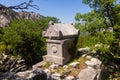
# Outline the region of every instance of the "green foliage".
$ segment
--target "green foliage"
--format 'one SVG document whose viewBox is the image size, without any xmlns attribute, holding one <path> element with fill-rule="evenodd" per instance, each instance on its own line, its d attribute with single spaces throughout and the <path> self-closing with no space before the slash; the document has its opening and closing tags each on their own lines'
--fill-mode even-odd
<svg viewBox="0 0 120 80">
<path fill-rule="evenodd" d="M 110 49 L 112 53 L 114 56 L 114 58 L 120 58 L 120 26 L 116 25 L 114 27 L 114 35 L 113 33 L 114 38 L 113 42 L 111 44 L 111 48 Z"/>
<path fill-rule="evenodd" d="M 9 27 L 4 28 L 0 28 L 0 53 L 6 53 L 10 55 L 17 55 L 15 56 L 19 55 L 23 58 L 24 58 L 27 64 L 29 65 L 33 63 L 37 62 L 37 61 L 42 59 L 42 54 L 43 56 L 46 51 L 45 40 L 42 36 L 42 30 L 46 29 L 48 27 L 49 21 L 58 22 L 59 22 L 59 18 L 58 20 L 56 17 L 52 17 L 48 16 L 47 17 L 38 19 L 39 20 L 33 21 L 25 19 L 21 20 L 15 20 L 11 23 Z"/>
<path fill-rule="evenodd" d="M 48 17 L 44 18 L 47 19 L 49 21 L 53 21 L 55 23 L 60 23 L 59 19 L 55 17 L 46 16 Z"/>
<path fill-rule="evenodd" d="M 93 55 L 93 56 L 100 56 L 98 57 L 103 63 L 107 63 L 109 59 L 112 59 L 113 58 L 109 48 L 111 47 L 108 45 L 107 44 L 99 43 L 93 46 L 90 49 L 91 51 L 90 51 L 90 55 Z M 96 51 L 96 53 L 93 52 Z M 97 53 L 97 54 L 96 54 Z"/>
<path fill-rule="evenodd" d="M 96 42 L 98 42 L 96 37 L 88 35 L 80 35 L 78 40 L 77 47 L 79 48 L 80 47 L 84 47 L 89 46 L 89 47 L 94 45 L 98 43 Z"/>
<path fill-rule="evenodd" d="M 79 23 L 77 24 L 76 22 L 75 27 L 78 28 L 80 30 L 80 34 L 78 42 L 77 47 L 81 47 L 92 46 L 98 43 L 101 43 L 108 44 L 112 43 L 113 39 L 113 33 L 108 30 L 103 31 L 105 30 L 101 31 L 103 30 L 101 30 L 96 33 L 94 33 L 94 29 L 90 29 L 92 30 L 88 31 L 88 28 L 90 28 L 84 25 L 79 25 Z M 91 34 L 92 31 L 94 35 Z"/>
<path fill-rule="evenodd" d="M 98 31 L 99 33 L 100 31 L 100 29 L 105 27 L 106 24 L 104 24 L 104 20 L 105 21 L 103 17 L 99 14 L 94 11 L 91 11 L 91 12 L 84 14 L 77 13 L 75 17 L 76 21 L 77 21 L 76 26 L 81 27 L 82 26 L 83 27 L 84 25 L 84 30 L 86 30 L 86 32 L 87 32 L 91 35 L 96 35 Z"/>
<path fill-rule="evenodd" d="M 101 43 L 109 45 L 110 44 L 113 42 L 114 37 L 112 32 L 105 30 L 107 31 L 101 32 L 99 32 L 96 37 L 97 37 L 98 41 Z"/>
<path fill-rule="evenodd" d="M 35 62 L 40 59 L 41 59 L 42 56 L 44 51 L 45 51 L 45 45 L 44 41 L 45 41 L 42 36 L 42 32 L 41 28 L 38 23 L 28 20 L 24 20 L 20 21 L 18 20 L 16 20 L 12 22 L 9 28 L 5 28 L 4 30 L 4 34 L 2 39 L 5 44 L 5 45 L 11 47 L 8 49 L 6 49 L 6 53 L 17 55 L 21 55 L 25 60 L 27 64 L 29 64 L 33 62 Z"/>
<path fill-rule="evenodd" d="M 58 22 L 59 22 L 59 19 L 55 18 L 57 17 L 52 17 L 48 16 L 47 17 L 38 19 L 34 21 L 29 20 L 25 19 L 21 20 L 15 20 L 11 23 L 9 27 L 4 28 L 0 28 L 0 53 L 6 53 L 10 55 L 17 55 L 15 56 L 19 55 L 23 58 L 24 58 L 27 64 L 29 65 L 38 61 L 38 60 L 42 60 L 42 57 L 46 51 L 45 40 L 42 36 L 42 31 L 48 27 L 49 21 Z"/>
<path fill-rule="evenodd" d="M 94 45 L 98 43 L 101 43 L 109 45 L 111 42 L 112 44 L 113 38 L 113 36 L 111 32 L 107 32 L 105 33 L 99 32 L 96 36 L 92 36 L 87 34 L 81 34 L 79 37 L 79 38 L 78 42 L 77 47 L 84 47 L 89 46 L 89 47 Z"/>
<path fill-rule="evenodd" d="M 98 11 L 100 7 L 105 7 L 105 5 L 109 3 L 109 4 L 113 5 L 112 4 L 116 1 L 118 0 L 106 0 L 108 1 L 100 0 L 83 0 L 83 3 L 88 5 L 92 8 L 98 9 Z"/>
<path fill-rule="evenodd" d="M 3 42 L 0 42 L 0 54 L 5 52 L 6 46 Z"/>
<path fill-rule="evenodd" d="M 46 29 L 47 28 L 50 21 L 53 21 L 55 23 L 59 23 L 59 19 L 55 18 L 57 17 L 52 17 L 48 16 L 44 18 L 41 18 L 35 21 L 36 24 L 40 26 L 42 30 Z"/>
<path fill-rule="evenodd" d="M 83 4 L 84 3 L 90 6 L 93 10 L 90 12 L 85 14 L 77 13 L 75 17 L 75 19 L 77 23 L 75 24 L 76 28 L 80 29 L 81 34 L 79 38 L 78 45 L 78 47 L 83 47 L 90 46 L 91 48 L 91 53 L 92 55 L 96 55 L 102 60 L 105 65 L 110 62 L 112 62 L 118 65 L 119 65 L 118 63 L 120 60 L 120 7 L 119 0 L 87 0 L 83 0 Z M 108 30 L 111 26 L 113 28 L 113 32 L 111 32 Z M 94 46 L 95 44 L 99 44 L 99 46 Z M 96 51 L 96 53 L 93 52 Z"/>
<path fill-rule="evenodd" d="M 77 20 L 76 27 L 80 29 L 81 34 L 80 38 L 79 43 L 78 45 L 83 46 L 90 46 L 96 44 L 94 43 L 99 43 L 110 45 L 110 51 L 112 51 L 113 56 L 115 56 L 120 52 L 118 48 L 118 44 L 120 40 L 120 36 L 119 38 L 120 33 L 119 28 L 120 28 L 119 24 L 120 20 L 120 14 L 119 16 L 120 10 L 119 12 L 120 6 L 115 2 L 118 0 L 110 0 L 106 1 L 102 0 L 83 0 L 83 4 L 84 3 L 88 5 L 92 8 L 94 9 L 91 12 L 84 14 L 77 13 L 75 17 L 76 22 Z M 113 33 L 112 33 L 107 30 L 109 27 L 113 27 L 114 29 L 113 28 Z M 102 31 L 103 28 L 106 31 Z"/>
</svg>

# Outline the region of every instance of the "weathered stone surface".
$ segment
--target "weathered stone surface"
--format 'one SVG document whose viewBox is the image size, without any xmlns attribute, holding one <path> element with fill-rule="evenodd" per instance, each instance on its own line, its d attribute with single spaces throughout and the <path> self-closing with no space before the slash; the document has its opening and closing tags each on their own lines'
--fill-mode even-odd
<svg viewBox="0 0 120 80">
<path fill-rule="evenodd" d="M 68 68 L 67 64 L 66 66 L 65 64 L 63 67 L 64 70 L 67 70 Z"/>
<path fill-rule="evenodd" d="M 21 72 L 19 72 L 15 75 L 17 76 L 24 79 L 29 80 L 46 80 L 47 77 L 45 73 L 41 70 L 35 69 L 36 70 L 32 70 Z"/>
<path fill-rule="evenodd" d="M 79 73 L 78 78 L 77 80 L 96 80 L 97 74 L 97 70 L 92 68 L 87 68 L 85 69 L 84 69 Z"/>
<path fill-rule="evenodd" d="M 76 80 L 74 76 L 68 76 L 64 79 L 67 80 Z"/>
<path fill-rule="evenodd" d="M 91 58 L 91 61 L 94 62 L 95 66 L 95 68 L 100 69 L 102 64 L 102 63 L 99 59 L 95 58 Z"/>
<path fill-rule="evenodd" d="M 95 69 L 100 69 L 102 62 L 96 58 L 91 58 L 91 60 L 89 61 L 84 62 L 87 64 L 89 68 L 91 67 Z"/>
<path fill-rule="evenodd" d="M 89 52 L 90 48 L 88 47 L 84 47 L 86 48 L 80 48 L 79 47 L 78 52 L 86 53 Z"/>
<path fill-rule="evenodd" d="M 50 80 L 51 78 L 51 73 L 49 69 L 44 69 L 43 71 L 45 72 L 47 76 L 47 80 Z"/>
<path fill-rule="evenodd" d="M 46 62 L 45 61 L 41 61 L 41 62 L 35 64 L 31 67 L 34 69 L 40 68 L 45 66 L 46 64 Z"/>
<path fill-rule="evenodd" d="M 69 64 L 69 66 L 74 67 L 74 68 L 78 66 L 80 63 L 78 62 L 71 62 L 73 63 Z"/>
<path fill-rule="evenodd" d="M 61 80 L 61 75 L 59 73 L 55 73 L 51 75 L 51 80 Z"/>
<path fill-rule="evenodd" d="M 47 38 L 51 38 L 49 37 L 54 38 L 60 39 L 63 38 L 68 38 L 78 36 L 79 30 L 74 28 L 76 27 L 72 26 L 74 25 L 68 24 L 61 24 L 57 23 L 53 23 L 51 24 L 50 24 L 47 30 L 43 32 L 43 36 Z"/>
<path fill-rule="evenodd" d="M 36 69 L 34 70 L 29 70 L 21 72 L 16 73 L 14 72 L 10 72 L 0 73 L 0 80 L 48 80 L 47 77 L 46 73 L 44 73 L 44 71 Z"/>
<path fill-rule="evenodd" d="M 27 70 L 28 67 L 26 66 L 25 61 L 20 58 L 13 59 L 16 58 L 14 56 L 10 56 L 3 54 L 1 54 L 0 57 L 0 62 L 1 60 L 0 65 L 0 71 L 3 72 L 8 72 L 8 71 L 12 72 L 16 72 L 23 71 Z"/>
<path fill-rule="evenodd" d="M 11 21 L 18 18 L 18 16 L 15 11 L 14 11 L 10 9 L 1 9 L 0 12 L 0 27 L 5 27 L 9 25 Z M 1 7 L 4 7 L 4 5 L 0 4 Z"/>
<path fill-rule="evenodd" d="M 87 54 L 86 59 L 91 59 L 93 57 L 88 55 Z"/>
<path fill-rule="evenodd" d="M 9 80 L 12 78 L 13 78 L 13 77 L 15 73 L 13 72 L 4 72 L 6 73 L 1 73 L 0 76 L 0 80 Z M 12 80 L 16 80 L 14 79 L 12 79 Z"/>
<path fill-rule="evenodd" d="M 64 65 L 65 63 L 69 62 L 71 56 L 70 53 L 73 54 L 71 50 L 70 52 L 71 47 L 73 49 L 74 46 L 75 48 L 75 44 L 72 42 L 74 42 L 76 37 L 78 36 L 79 32 L 79 30 L 75 29 L 73 25 L 69 24 L 57 24 L 51 23 L 46 31 L 43 31 L 43 37 L 47 38 L 47 55 L 43 56 L 43 60 L 46 61 L 56 63 L 60 65 Z"/>
<path fill-rule="evenodd" d="M 70 60 L 70 55 L 68 49 L 72 44 L 72 41 L 69 39 L 65 39 L 63 40 L 47 40 L 47 55 L 43 56 L 44 61 L 46 61 L 56 63 L 62 65 L 66 63 Z M 56 51 L 54 50 L 56 47 Z"/>
<path fill-rule="evenodd" d="M 84 62 L 86 63 L 88 67 L 84 69 L 81 71 L 80 72 L 78 76 L 78 80 L 99 80 L 101 72 L 101 67 L 102 63 L 99 59 L 95 58 L 91 58 L 91 60 L 89 61 Z"/>
<path fill-rule="evenodd" d="M 49 66 L 49 69 L 55 69 L 60 65 L 57 64 L 53 64 Z"/>
<path fill-rule="evenodd" d="M 16 12 L 10 9 L 1 9 L 0 12 L 0 27 L 5 27 L 9 26 L 9 25 L 13 20 L 17 19 L 21 20 L 19 19 L 28 19 L 35 20 L 40 18 L 44 18 L 45 17 L 37 13 L 33 12 L 25 12 L 27 11 Z M 4 5 L 0 4 L 0 7 L 4 7 Z"/>
<path fill-rule="evenodd" d="M 21 19 L 29 19 L 34 21 L 35 20 L 40 19 L 38 18 L 43 18 L 45 17 L 37 13 L 33 12 L 20 11 L 22 12 L 18 12 L 18 16 L 19 15 Z"/>
<path fill-rule="evenodd" d="M 47 76 L 44 72 L 44 71 L 37 69 L 33 70 L 29 70 L 21 72 L 16 73 L 12 72 L 10 72 L 2 73 L 0 76 L 0 80 L 47 80 Z"/>
<path fill-rule="evenodd" d="M 88 68 L 94 68 L 96 66 L 94 62 L 90 61 L 86 61 L 85 63 L 87 64 Z"/>
</svg>

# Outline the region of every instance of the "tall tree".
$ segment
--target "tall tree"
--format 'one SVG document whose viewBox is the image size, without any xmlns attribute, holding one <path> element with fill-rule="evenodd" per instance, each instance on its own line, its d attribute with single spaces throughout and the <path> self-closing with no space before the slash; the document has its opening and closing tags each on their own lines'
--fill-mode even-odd
<svg viewBox="0 0 120 80">
<path fill-rule="evenodd" d="M 115 3 L 116 5 L 118 0 L 106 0 L 108 1 L 102 0 L 83 0 L 83 4 L 84 3 L 88 5 L 92 8 L 97 12 L 101 14 L 102 14 L 102 15 L 106 20 L 107 22 L 109 19 L 109 23 L 111 23 L 107 26 L 112 27 L 114 27 L 115 23 L 116 25 L 117 19 L 117 14 L 116 16 L 117 13 L 114 9 L 115 5 Z"/>
<path fill-rule="evenodd" d="M 103 0 L 83 0 L 83 4 L 84 3 L 88 5 L 95 10 L 95 12 L 100 14 L 105 20 L 106 27 L 113 27 L 113 35 L 114 37 L 112 43 L 109 45 L 111 45 L 110 48 L 111 53 L 115 59 L 116 57 L 119 58 L 120 58 L 120 6 L 119 2 L 120 4 L 119 0 L 105 0 L 107 1 Z"/>
<path fill-rule="evenodd" d="M 88 13 L 84 14 L 77 13 L 75 17 L 76 21 L 77 21 L 81 24 L 79 25 L 85 28 L 83 29 L 87 29 L 85 30 L 91 35 L 97 35 L 95 34 L 101 30 L 101 28 L 102 28 L 106 26 L 105 22 L 104 24 L 105 20 L 101 15 L 102 14 L 96 13 L 94 10 Z M 77 22 L 77 24 L 78 24 L 78 23 Z"/>
</svg>

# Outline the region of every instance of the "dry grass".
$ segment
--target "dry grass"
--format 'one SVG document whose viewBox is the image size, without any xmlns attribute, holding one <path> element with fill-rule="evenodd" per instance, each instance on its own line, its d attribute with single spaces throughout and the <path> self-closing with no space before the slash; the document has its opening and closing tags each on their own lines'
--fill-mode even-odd
<svg viewBox="0 0 120 80">
<path fill-rule="evenodd" d="M 71 66 L 70 70 L 71 68 L 71 72 L 70 75 L 75 76 L 77 76 L 81 70 L 87 67 L 87 64 L 86 66 L 85 62 L 87 59 L 83 57 L 78 58 L 80 59 L 75 59 L 75 61 L 79 62 L 79 65 L 77 67 L 73 68 Z"/>
<path fill-rule="evenodd" d="M 64 69 L 63 66 L 59 66 L 55 69 L 53 70 L 60 74 L 63 75 L 68 75 L 77 76 L 82 69 L 86 68 L 86 66 L 85 62 L 87 59 L 83 57 L 79 57 L 78 59 L 75 59 L 71 62 L 67 64 L 65 64 L 69 67 L 66 69 Z M 75 67 L 72 67 L 68 65 L 73 62 L 80 62 L 78 63 L 80 64 Z M 46 65 L 41 68 L 43 69 L 47 68 L 53 63 L 48 63 L 48 61 Z M 49 71 L 54 72 L 52 70 Z"/>
</svg>

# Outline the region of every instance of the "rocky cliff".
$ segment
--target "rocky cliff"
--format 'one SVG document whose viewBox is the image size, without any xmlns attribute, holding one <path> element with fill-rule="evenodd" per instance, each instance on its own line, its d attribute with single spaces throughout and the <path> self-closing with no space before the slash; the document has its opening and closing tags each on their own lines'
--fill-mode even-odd
<svg viewBox="0 0 120 80">
<path fill-rule="evenodd" d="M 15 19 L 20 19 L 18 20 L 23 19 L 28 19 L 35 20 L 40 18 L 44 18 L 45 17 L 37 13 L 33 12 L 29 12 L 23 11 L 17 12 L 13 10 L 9 9 L 0 9 L 0 27 L 6 27 Z M 0 4 L 0 7 L 6 7 L 4 5 Z"/>
</svg>

